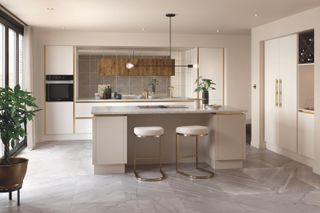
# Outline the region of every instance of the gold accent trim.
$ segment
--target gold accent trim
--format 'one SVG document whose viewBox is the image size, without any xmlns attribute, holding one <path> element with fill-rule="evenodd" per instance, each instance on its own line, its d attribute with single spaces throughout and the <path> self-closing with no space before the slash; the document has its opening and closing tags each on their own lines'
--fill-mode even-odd
<svg viewBox="0 0 320 213">
<path fill-rule="evenodd" d="M 214 175 L 214 173 L 213 172 L 203 168 L 200 168 L 198 164 L 198 135 L 193 135 L 196 139 L 196 151 L 195 155 L 196 161 L 196 169 L 204 172 L 208 174 L 206 175 L 193 175 L 185 171 L 180 170 L 179 167 L 179 160 L 184 158 L 188 158 L 191 156 L 179 156 L 179 138 L 181 135 L 182 134 L 178 133 L 176 135 L 176 172 L 180 174 L 188 177 L 191 179 L 208 179 L 213 177 Z"/>
<path fill-rule="evenodd" d="M 303 109 L 299 109 L 298 112 L 309 114 L 315 114 L 315 111 Z"/>
<path fill-rule="evenodd" d="M 222 76 L 222 104 L 224 107 L 225 103 L 225 48 L 222 48 L 223 53 L 222 57 L 223 57 L 222 61 L 223 59 L 223 63 Z"/>
<path fill-rule="evenodd" d="M 46 136 L 47 132 L 46 117 L 47 110 L 46 107 L 46 45 L 44 45 L 44 83 L 43 81 L 44 85 L 44 133 Z"/>
<path fill-rule="evenodd" d="M 75 121 L 77 119 L 92 119 L 93 117 L 94 116 L 90 117 L 89 116 L 87 117 L 75 117 Z"/>
<path fill-rule="evenodd" d="M 76 68 L 75 63 L 76 65 L 75 61 L 76 59 L 75 52 L 76 54 L 75 47 L 76 46 L 72 46 L 73 50 L 73 79 L 74 79 L 73 83 L 74 81 L 73 85 L 74 89 L 73 87 L 73 134 L 77 133 L 76 132 L 75 128 L 76 130 L 75 124 L 76 126 L 75 119 L 75 107 L 76 93 L 75 95 L 76 90 L 75 86 L 76 76 L 75 78 L 76 74 L 75 76 L 76 69 L 75 71 Z"/>
<path fill-rule="evenodd" d="M 212 114 L 221 115 L 242 115 L 246 113 L 238 112 L 215 112 Z"/>
<path fill-rule="evenodd" d="M 137 141 L 134 141 L 134 169 L 134 173 L 137 180 L 147 182 L 152 182 L 161 181 L 167 178 L 165 174 L 162 170 L 162 163 L 161 159 L 162 155 L 162 146 L 161 137 L 156 136 L 154 136 L 159 138 L 159 150 L 158 157 L 137 157 L 136 151 L 137 153 L 136 145 Z M 161 176 L 160 177 L 152 178 L 147 178 L 140 176 L 136 169 L 136 161 L 143 159 L 159 159 L 159 171 L 161 174 Z M 138 137 L 139 139 L 139 136 Z"/>
</svg>

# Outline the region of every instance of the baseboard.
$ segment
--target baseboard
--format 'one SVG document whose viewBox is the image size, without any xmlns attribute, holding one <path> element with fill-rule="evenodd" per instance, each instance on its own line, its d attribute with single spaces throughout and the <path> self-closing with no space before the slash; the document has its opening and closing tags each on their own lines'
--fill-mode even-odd
<svg viewBox="0 0 320 213">
<path fill-rule="evenodd" d="M 313 168 L 314 162 L 314 160 L 301 155 L 297 153 L 292 152 L 282 148 L 274 144 L 268 143 L 266 143 L 266 148 L 269 150 L 284 156 L 296 161 L 300 163 L 304 164 Z"/>
<path fill-rule="evenodd" d="M 46 135 L 42 137 L 41 142 L 50 141 L 56 141 L 73 140 L 92 140 L 92 134 L 69 134 L 67 135 Z"/>
</svg>

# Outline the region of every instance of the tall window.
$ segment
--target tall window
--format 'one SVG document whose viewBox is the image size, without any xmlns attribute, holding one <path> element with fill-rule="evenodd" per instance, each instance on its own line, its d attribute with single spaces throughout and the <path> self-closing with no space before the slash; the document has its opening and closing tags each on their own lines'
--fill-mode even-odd
<svg viewBox="0 0 320 213">
<path fill-rule="evenodd" d="M 9 87 L 14 88 L 18 84 L 23 87 L 23 48 L 23 36 L 24 26 L 19 22 L 17 17 L 15 17 L 9 12 L 2 9 L 1 7 L 0 12 L 0 87 Z M 26 138 L 21 138 L 20 140 L 15 142 L 16 146 L 11 147 L 10 151 L 12 155 L 18 152 L 23 147 L 26 145 Z"/>
</svg>

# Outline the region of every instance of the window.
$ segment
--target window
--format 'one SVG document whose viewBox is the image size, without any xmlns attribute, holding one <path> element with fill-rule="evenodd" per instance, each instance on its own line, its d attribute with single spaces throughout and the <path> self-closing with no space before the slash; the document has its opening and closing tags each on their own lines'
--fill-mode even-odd
<svg viewBox="0 0 320 213">
<path fill-rule="evenodd" d="M 0 11 L 0 87 L 9 87 L 14 88 L 18 84 L 23 87 L 23 37 L 24 25 L 17 21 L 17 17 L 13 17 L 8 15 L 9 13 L 1 8 Z M 16 146 L 12 147 L 10 151 L 12 155 L 18 152 L 26 145 L 26 138 L 22 138 L 18 141 L 16 141 Z"/>
</svg>

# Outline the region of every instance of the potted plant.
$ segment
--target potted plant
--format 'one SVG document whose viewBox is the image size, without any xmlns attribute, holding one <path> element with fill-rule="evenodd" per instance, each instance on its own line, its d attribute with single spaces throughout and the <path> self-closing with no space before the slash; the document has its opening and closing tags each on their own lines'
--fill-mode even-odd
<svg viewBox="0 0 320 213">
<path fill-rule="evenodd" d="M 199 76 L 196 80 L 195 83 L 197 86 L 195 90 L 195 92 L 202 92 L 202 102 L 204 105 L 208 105 L 209 103 L 209 91 L 210 89 L 214 90 L 216 89 L 212 86 L 216 84 L 210 79 L 206 79 L 201 77 L 203 76 Z"/>
<path fill-rule="evenodd" d="M 9 192 L 11 198 L 11 191 L 19 190 L 22 186 L 23 180 L 26 173 L 27 168 L 28 160 L 24 158 L 10 158 L 9 153 L 10 146 L 14 147 L 17 141 L 26 136 L 25 126 L 28 121 L 32 120 L 36 112 L 40 110 L 35 103 L 35 99 L 30 92 L 25 91 L 21 89 L 19 84 L 12 89 L 8 87 L 4 88 L 0 88 L 0 134 L 2 142 L 4 146 L 4 156 L 0 160 L 0 191 L 4 192 L 5 191 Z"/>
</svg>

